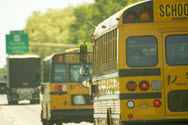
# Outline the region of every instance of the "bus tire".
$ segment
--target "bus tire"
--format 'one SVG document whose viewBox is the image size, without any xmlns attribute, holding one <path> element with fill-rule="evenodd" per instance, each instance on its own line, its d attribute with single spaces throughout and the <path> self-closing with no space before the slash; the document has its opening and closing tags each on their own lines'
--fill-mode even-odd
<svg viewBox="0 0 188 125">
<path fill-rule="evenodd" d="M 47 125 L 47 123 L 45 119 L 40 120 L 42 121 L 42 125 Z"/>
<path fill-rule="evenodd" d="M 46 122 L 46 125 L 54 125 L 54 123 L 50 120 L 46 120 L 47 124 Z"/>
<path fill-rule="evenodd" d="M 62 122 L 56 122 L 56 125 L 62 125 Z"/>
</svg>

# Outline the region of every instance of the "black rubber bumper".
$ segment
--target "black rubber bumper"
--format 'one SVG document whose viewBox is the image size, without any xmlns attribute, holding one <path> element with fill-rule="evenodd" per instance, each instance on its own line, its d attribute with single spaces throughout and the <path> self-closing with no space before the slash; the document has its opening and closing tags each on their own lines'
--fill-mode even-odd
<svg viewBox="0 0 188 125">
<path fill-rule="evenodd" d="M 92 109 L 68 109 L 64 110 L 51 110 L 51 119 L 54 120 L 63 120 L 61 121 L 65 123 L 70 122 L 74 122 L 78 123 L 84 121 L 89 122 L 93 122 L 93 116 L 94 110 Z"/>
<path fill-rule="evenodd" d="M 178 124 L 187 124 L 188 125 L 188 119 L 170 119 L 166 120 L 145 120 L 131 121 L 121 121 L 122 125 L 128 125 L 126 124 L 131 125 L 138 125 L 147 123 L 148 124 L 158 124 L 156 125 L 161 124 L 169 124 L 167 125 L 171 124 L 169 125 Z"/>
</svg>

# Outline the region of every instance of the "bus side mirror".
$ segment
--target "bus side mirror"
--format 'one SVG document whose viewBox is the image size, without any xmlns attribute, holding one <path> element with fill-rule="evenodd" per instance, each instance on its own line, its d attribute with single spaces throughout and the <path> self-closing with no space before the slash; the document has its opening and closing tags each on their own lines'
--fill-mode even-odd
<svg viewBox="0 0 188 125">
<path fill-rule="evenodd" d="M 41 94 L 44 94 L 44 86 L 46 86 L 42 83 L 40 83 L 40 88 Z"/>
<path fill-rule="evenodd" d="M 80 69 L 80 75 L 84 76 L 88 76 L 89 74 L 89 68 L 85 65 L 83 65 Z"/>
<path fill-rule="evenodd" d="M 86 64 L 87 60 L 87 45 L 85 44 L 81 44 L 80 47 L 80 61 L 82 64 Z"/>
<path fill-rule="evenodd" d="M 91 87 L 90 86 L 89 82 L 86 80 L 87 81 L 82 81 L 82 85 L 87 88 Z"/>
<path fill-rule="evenodd" d="M 90 84 L 89 91 L 90 100 L 93 101 L 93 97 L 96 93 L 96 85 Z"/>
<path fill-rule="evenodd" d="M 41 94 L 44 94 L 44 86 L 41 86 Z"/>
<path fill-rule="evenodd" d="M 82 81 L 82 85 L 87 88 L 89 88 L 92 84 L 92 78 L 87 79 L 86 81 Z"/>
</svg>

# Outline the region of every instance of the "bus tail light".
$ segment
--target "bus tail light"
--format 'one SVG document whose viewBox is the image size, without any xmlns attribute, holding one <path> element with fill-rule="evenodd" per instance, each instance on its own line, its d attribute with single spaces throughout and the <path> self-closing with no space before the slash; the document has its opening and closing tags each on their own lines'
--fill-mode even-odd
<svg viewBox="0 0 188 125">
<path fill-rule="evenodd" d="M 155 100 L 153 103 L 155 107 L 160 107 L 161 105 L 161 101 L 159 100 Z"/>
<path fill-rule="evenodd" d="M 55 87 L 55 91 L 66 91 L 66 85 L 56 85 Z"/>
<path fill-rule="evenodd" d="M 132 22 L 136 21 L 137 16 L 135 12 L 133 11 L 132 11 L 128 13 L 126 17 L 126 19 L 128 22 Z"/>
<path fill-rule="evenodd" d="M 127 90 L 131 91 L 135 91 L 137 87 L 136 83 L 133 81 L 129 81 L 126 86 L 127 88 Z"/>
<path fill-rule="evenodd" d="M 148 21 L 150 18 L 150 14 L 146 11 L 145 11 L 141 13 L 140 16 L 140 20 L 146 22 L 144 21 Z"/>
<path fill-rule="evenodd" d="M 151 84 L 152 89 L 156 91 L 160 90 L 162 87 L 162 82 L 161 84 L 160 80 L 154 80 Z"/>
<path fill-rule="evenodd" d="M 128 118 L 131 119 L 133 118 L 133 114 L 128 114 Z"/>
<path fill-rule="evenodd" d="M 67 101 L 64 101 L 64 105 L 67 105 Z"/>
<path fill-rule="evenodd" d="M 53 60 L 55 62 L 63 62 L 63 56 L 59 55 L 60 56 L 55 56 Z"/>
<path fill-rule="evenodd" d="M 149 83 L 146 81 L 141 81 L 139 84 L 139 88 L 143 91 L 145 91 L 149 89 Z"/>
</svg>

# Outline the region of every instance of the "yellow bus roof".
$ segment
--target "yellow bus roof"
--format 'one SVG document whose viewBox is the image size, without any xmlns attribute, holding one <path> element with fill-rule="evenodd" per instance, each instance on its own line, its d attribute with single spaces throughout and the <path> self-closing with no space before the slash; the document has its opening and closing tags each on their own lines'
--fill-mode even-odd
<svg viewBox="0 0 188 125">
<path fill-rule="evenodd" d="M 102 35 L 112 30 L 117 28 L 119 25 L 119 20 L 125 10 L 127 10 L 127 9 L 132 7 L 138 4 L 149 1 L 154 1 L 152 0 L 148 0 L 144 1 L 138 2 L 137 3 L 129 5 L 130 6 L 127 6 L 118 12 L 102 22 L 97 26 L 93 35 L 94 35 L 95 39 L 96 39 Z M 105 25 L 105 29 L 104 27 Z"/>
</svg>

